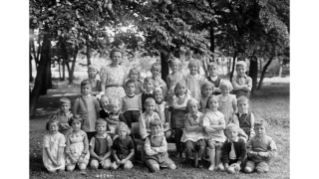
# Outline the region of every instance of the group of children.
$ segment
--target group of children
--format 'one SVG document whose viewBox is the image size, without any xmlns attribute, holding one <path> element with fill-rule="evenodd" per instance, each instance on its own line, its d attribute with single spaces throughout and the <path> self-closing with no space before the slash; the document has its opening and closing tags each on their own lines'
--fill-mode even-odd
<svg viewBox="0 0 319 179">
<path fill-rule="evenodd" d="M 251 78 L 245 75 L 246 67 L 245 62 L 237 62 L 236 67 L 237 75 L 232 79 L 232 83 L 219 77 L 217 71 L 217 66 L 214 62 L 208 65 L 209 77 L 204 77 L 199 74 L 200 63 L 194 59 L 189 62 L 190 73 L 184 76 L 180 70 L 180 62 L 177 58 L 170 61 L 172 73 L 167 76 L 166 82 L 161 79 L 161 65 L 157 63 L 153 64 L 151 69 L 152 77 L 146 77 L 143 82 L 139 81 L 140 75 L 138 70 L 134 68 L 130 70 L 129 77 L 124 86 L 126 94 L 123 98 L 111 98 L 101 92 L 100 83 L 95 78 L 97 69 L 93 66 L 88 67 L 89 79 L 81 82 L 81 96 L 75 99 L 71 112 L 71 101 L 67 98 L 60 98 L 61 110 L 49 119 L 46 128 L 48 132 L 44 137 L 43 162 L 48 171 L 53 172 L 61 170 L 73 171 L 76 166 L 81 170 L 85 170 L 88 164 L 91 168 L 116 169 L 121 166 L 125 169 L 132 169 L 134 157 L 136 151 L 135 142 L 130 134 L 133 123 L 138 123 L 140 139 L 144 141 L 143 149 L 146 154 L 145 163 L 151 172 L 156 172 L 162 167 L 173 169 L 177 167 L 169 157 L 167 150 L 167 139 L 173 139 L 176 145 L 176 157 L 182 157 L 185 152 L 185 164 L 191 164 L 194 158 L 193 166 L 201 168 L 208 152 L 210 164 L 208 171 L 226 171 L 233 174 L 241 170 L 247 173 L 255 171 L 260 172 L 267 172 L 269 168 L 269 161 L 276 153 L 276 145 L 272 138 L 266 135 L 264 120 L 255 121 L 254 116 L 249 110 L 249 94 L 251 87 Z"/>
</svg>

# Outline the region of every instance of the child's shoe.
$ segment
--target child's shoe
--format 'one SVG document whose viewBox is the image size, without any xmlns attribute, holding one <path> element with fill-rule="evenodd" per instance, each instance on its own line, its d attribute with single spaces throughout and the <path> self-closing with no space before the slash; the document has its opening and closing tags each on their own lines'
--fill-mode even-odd
<svg viewBox="0 0 319 179">
<path fill-rule="evenodd" d="M 224 171 L 225 169 L 222 163 L 221 163 L 214 169 L 217 170 Z"/>
<path fill-rule="evenodd" d="M 202 160 L 199 160 L 198 163 L 197 167 L 196 165 L 195 167 L 199 168 L 203 168 L 204 167 L 203 164 Z"/>
<path fill-rule="evenodd" d="M 209 165 L 211 166 L 207 169 L 210 171 L 214 171 L 215 167 L 214 165 Z"/>
</svg>

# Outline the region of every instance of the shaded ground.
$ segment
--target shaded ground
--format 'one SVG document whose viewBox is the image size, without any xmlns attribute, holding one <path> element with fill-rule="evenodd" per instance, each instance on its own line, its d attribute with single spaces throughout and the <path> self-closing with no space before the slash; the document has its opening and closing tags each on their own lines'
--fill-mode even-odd
<svg viewBox="0 0 319 179">
<path fill-rule="evenodd" d="M 198 169 L 182 165 L 180 159 L 176 158 L 171 158 L 176 162 L 178 169 L 173 171 L 165 169 L 155 174 L 149 173 L 147 169 L 140 164 L 136 164 L 132 170 L 128 171 L 121 170 L 117 171 L 111 171 L 101 170 L 95 171 L 87 169 L 88 176 L 81 175 L 79 171 L 59 173 L 60 174 L 50 174 L 46 172 L 42 162 L 42 137 L 45 132 L 44 127 L 48 115 L 55 113 L 58 109 L 58 101 L 61 96 L 67 96 L 73 101 L 79 92 L 75 86 L 71 86 L 67 88 L 63 89 L 50 90 L 48 95 L 39 99 L 38 115 L 30 119 L 30 178 L 60 178 L 91 178 L 100 174 L 105 174 L 103 178 L 172 178 L 176 179 L 181 178 L 203 178 L 234 179 L 241 178 L 239 179 L 271 178 L 280 179 L 285 178 L 289 178 L 290 148 L 289 115 L 289 85 L 286 84 L 282 85 L 265 85 L 262 90 L 257 92 L 255 96 L 251 99 L 250 105 L 252 111 L 257 118 L 264 118 L 270 125 L 267 129 L 267 133 L 275 140 L 278 150 L 278 155 L 272 162 L 270 166 L 270 172 L 266 174 L 245 174 L 241 173 L 237 175 L 230 175 L 224 172 L 210 172 L 206 169 Z M 170 151 L 174 150 L 174 144 L 169 144 Z"/>
</svg>

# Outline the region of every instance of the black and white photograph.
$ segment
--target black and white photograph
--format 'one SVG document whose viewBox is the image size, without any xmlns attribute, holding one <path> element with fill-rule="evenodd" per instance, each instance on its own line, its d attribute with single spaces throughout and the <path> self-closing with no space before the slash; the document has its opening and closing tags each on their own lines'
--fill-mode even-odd
<svg viewBox="0 0 319 179">
<path fill-rule="evenodd" d="M 92 178 L 172 178 L 176 179 L 193 178 L 242 179 L 289 179 L 291 174 L 290 124 L 290 0 L 29 0 L 28 9 L 28 46 L 24 45 L 25 49 L 29 48 L 29 56 L 23 56 L 25 62 L 28 57 L 28 63 L 22 76 L 28 75 L 28 101 L 29 123 L 28 164 L 29 179 Z M 293 81 L 307 88 L 310 94 L 314 89 L 306 87 L 304 81 Z M 312 76 L 304 71 L 294 76 Z M 305 142 L 298 141 L 304 146 L 309 145 Z M 308 149 L 313 156 L 317 153 Z M 298 94 L 307 93 L 307 89 Z"/>
</svg>

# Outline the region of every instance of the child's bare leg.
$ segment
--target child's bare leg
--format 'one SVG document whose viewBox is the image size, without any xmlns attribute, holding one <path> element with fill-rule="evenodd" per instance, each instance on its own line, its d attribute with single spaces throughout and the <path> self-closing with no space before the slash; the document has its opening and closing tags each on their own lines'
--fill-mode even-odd
<svg viewBox="0 0 319 179">
<path fill-rule="evenodd" d="M 255 163 L 252 161 L 247 161 L 246 165 L 244 169 L 245 174 L 246 173 L 250 173 L 254 171 L 255 167 Z"/>
<path fill-rule="evenodd" d="M 98 169 L 99 164 L 98 160 L 94 159 L 92 159 L 90 163 L 90 167 L 93 169 Z"/>
<path fill-rule="evenodd" d="M 149 159 L 147 161 L 146 159 L 146 163 L 145 161 L 147 167 L 149 168 L 151 172 L 156 172 L 160 170 L 160 166 L 159 165 L 155 160 Z"/>
<path fill-rule="evenodd" d="M 195 161 L 195 166 L 199 166 L 197 167 L 201 168 L 203 167 L 203 155 L 205 151 L 206 146 L 202 145 L 201 146 L 200 144 L 199 149 L 196 155 L 197 157 L 197 159 Z M 200 159 L 201 159 L 199 164 L 198 162 L 199 158 Z"/>
<path fill-rule="evenodd" d="M 227 172 L 231 174 L 235 174 L 236 172 L 234 165 L 230 165 L 227 169 Z"/>
<path fill-rule="evenodd" d="M 224 167 L 220 159 L 221 157 L 221 152 L 220 148 L 218 149 L 216 149 L 216 155 L 215 160 L 216 162 L 215 163 L 217 166 L 218 170 L 224 170 Z"/>
<path fill-rule="evenodd" d="M 65 168 L 67 168 L 67 171 L 73 171 L 74 170 L 76 165 L 69 165 Z"/>
<path fill-rule="evenodd" d="M 128 170 L 132 168 L 133 168 L 133 164 L 129 159 L 124 165 L 124 169 Z"/>
<path fill-rule="evenodd" d="M 208 144 L 209 147 L 208 150 L 210 160 L 210 164 L 211 162 L 209 169 L 207 170 L 213 171 L 215 167 L 215 145 L 213 140 L 209 140 L 208 142 L 209 146 Z"/>
<path fill-rule="evenodd" d="M 47 169 L 49 173 L 55 173 L 56 171 L 56 169 Z"/>
<path fill-rule="evenodd" d="M 104 169 L 110 169 L 112 164 L 110 159 L 105 159 L 103 162 L 103 166 L 102 164 L 103 168 Z"/>
<path fill-rule="evenodd" d="M 87 166 L 85 163 L 79 163 L 78 166 L 80 170 L 85 170 Z"/>
<path fill-rule="evenodd" d="M 171 164 L 170 166 L 169 164 L 169 169 L 173 169 L 172 170 L 176 169 L 176 165 L 175 164 Z"/>
<path fill-rule="evenodd" d="M 115 162 L 113 162 L 111 166 L 112 169 L 115 170 L 120 166 Z"/>
</svg>

